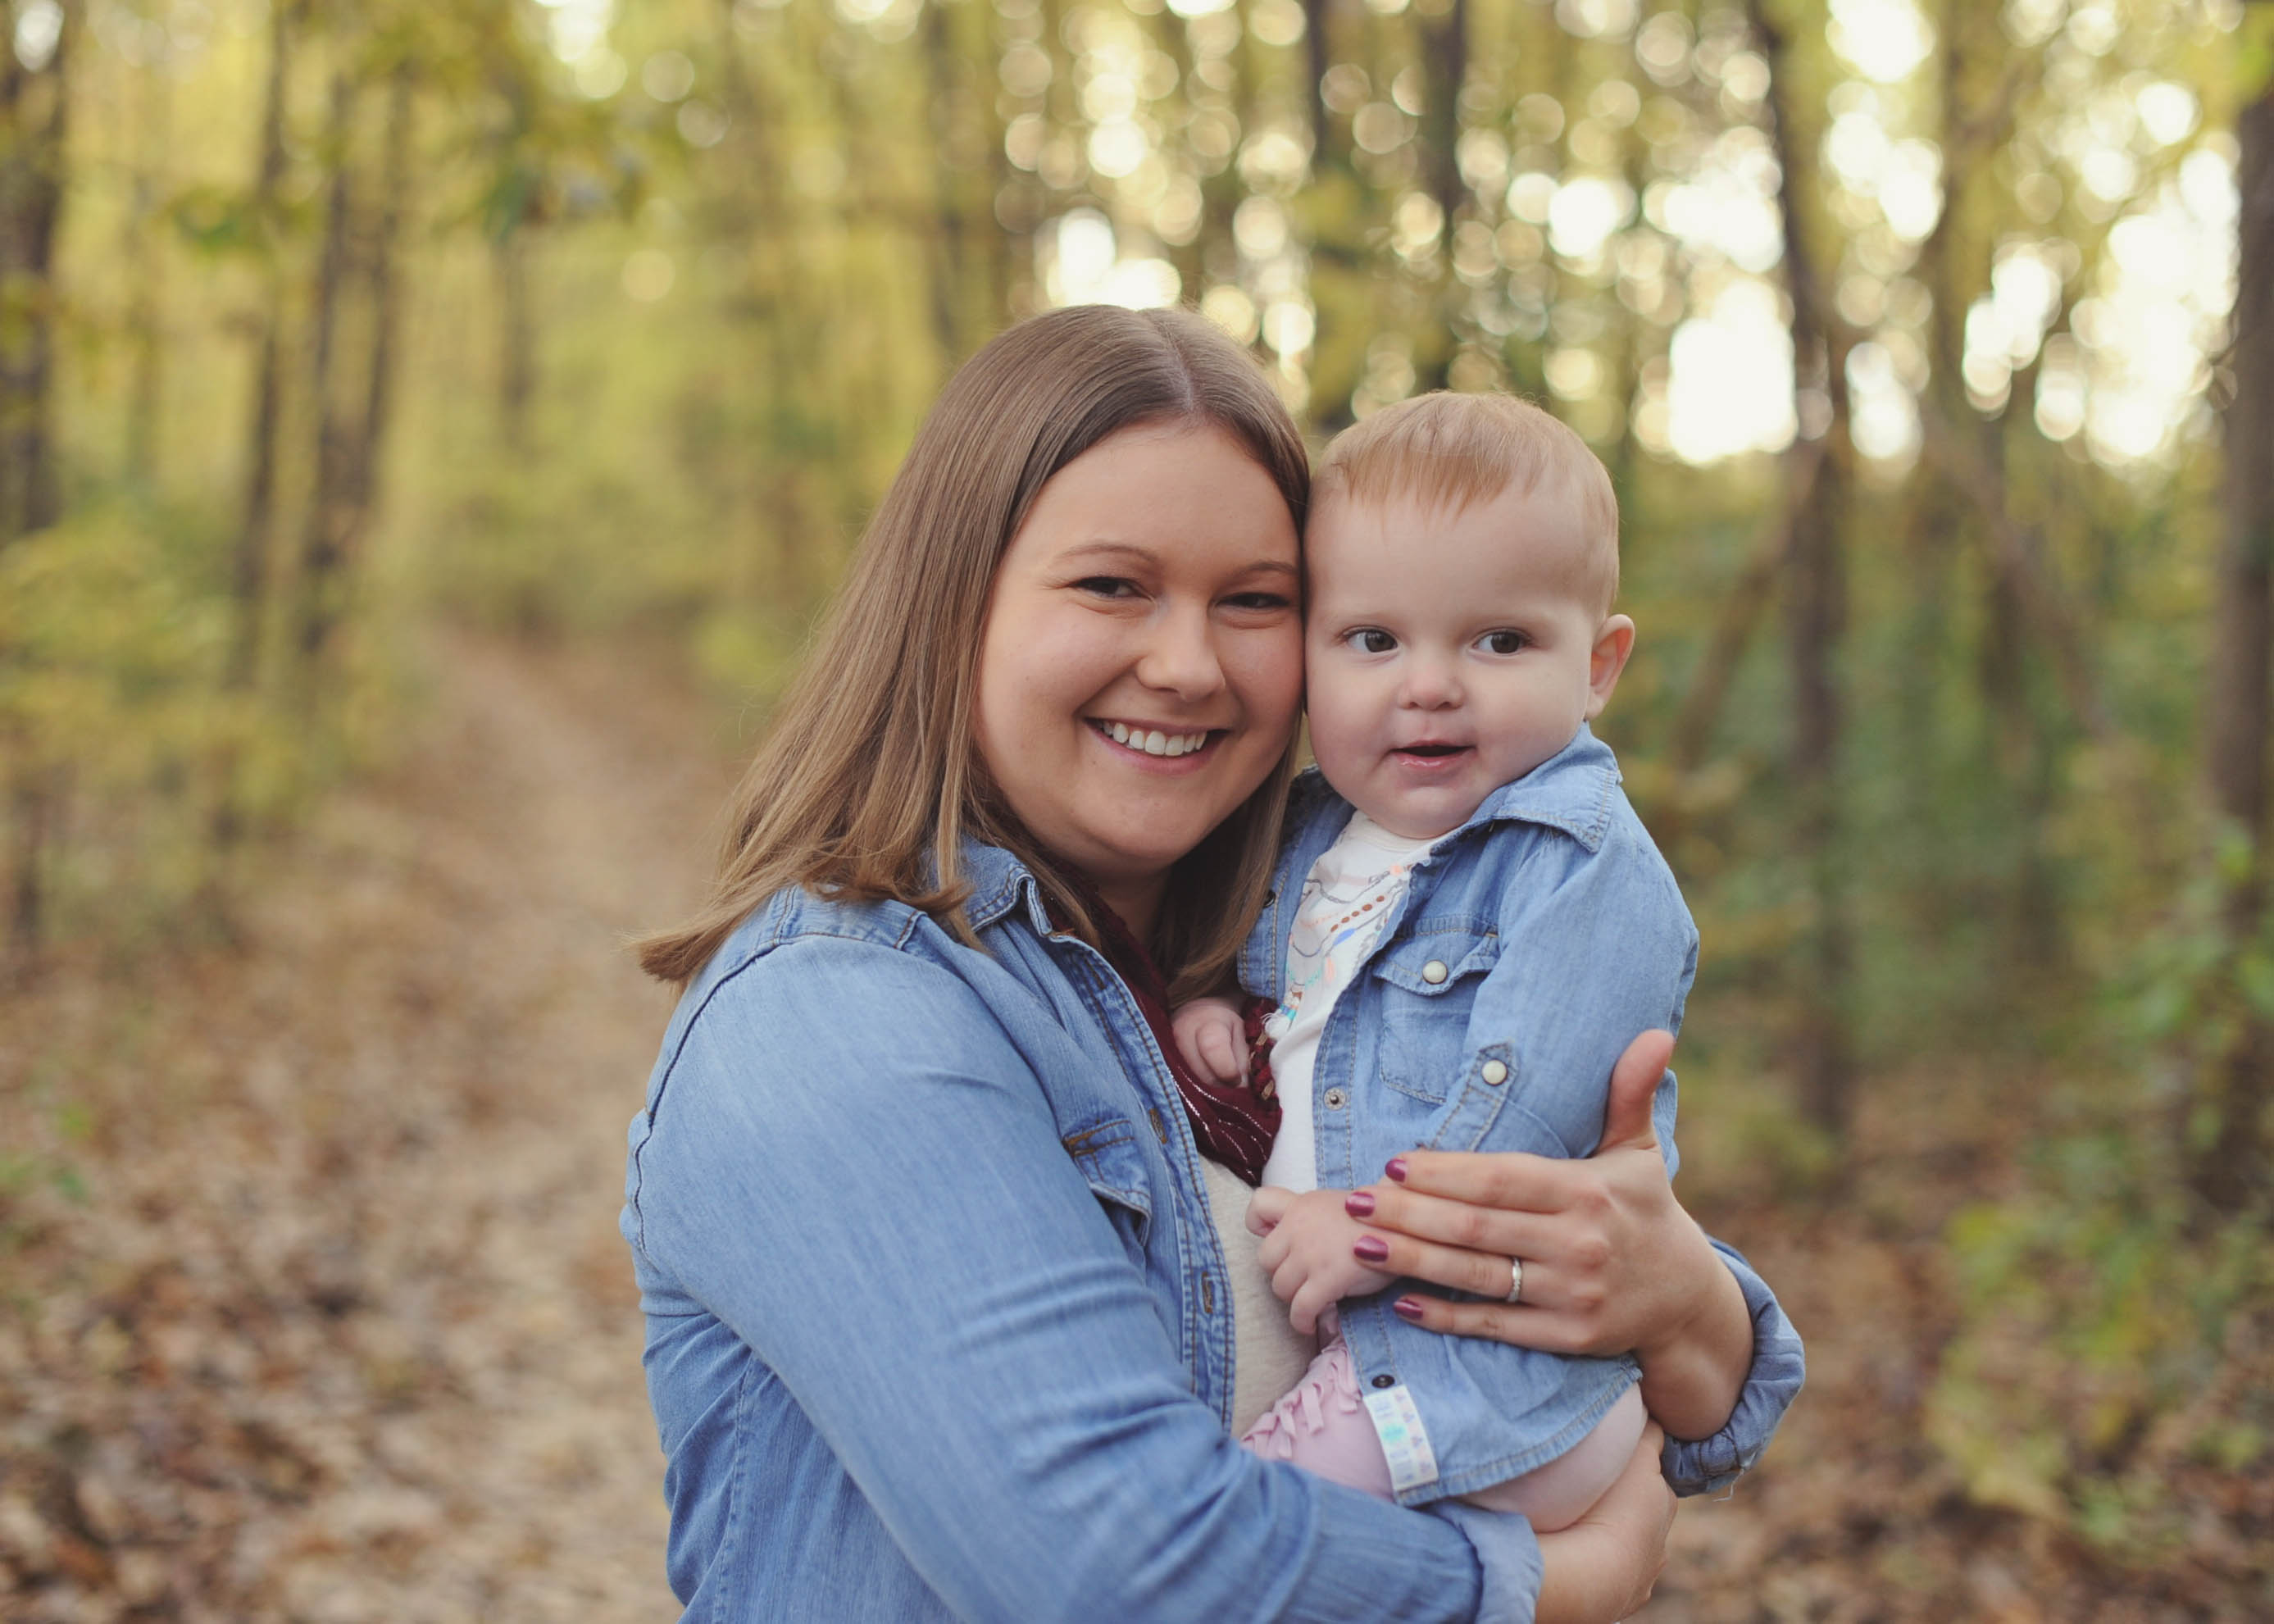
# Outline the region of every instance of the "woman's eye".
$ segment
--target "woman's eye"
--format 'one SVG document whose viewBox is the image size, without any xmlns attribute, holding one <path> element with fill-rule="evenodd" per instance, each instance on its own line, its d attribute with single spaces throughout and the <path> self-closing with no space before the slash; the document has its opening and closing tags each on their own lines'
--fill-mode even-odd
<svg viewBox="0 0 2274 1624">
<path fill-rule="evenodd" d="M 1498 655 L 1512 655 L 1519 652 L 1529 644 L 1530 640 L 1523 632 L 1508 629 L 1501 629 L 1487 633 L 1479 641 L 1480 645 L 1491 653 Z"/>
<path fill-rule="evenodd" d="M 1126 578 L 1101 576 L 1081 578 L 1073 583 L 1075 589 L 1093 596 L 1112 598 L 1125 598 L 1134 595 L 1137 590 L 1134 583 Z"/>
<path fill-rule="evenodd" d="M 1347 640 L 1352 646 L 1362 652 L 1371 654 L 1384 654 L 1394 650 L 1397 645 L 1395 636 L 1379 628 L 1361 628 L 1347 635 Z"/>
<path fill-rule="evenodd" d="M 1270 613 L 1292 607 L 1292 600 L 1284 594 L 1264 591 L 1234 594 L 1224 600 L 1229 607 L 1251 613 Z"/>
</svg>

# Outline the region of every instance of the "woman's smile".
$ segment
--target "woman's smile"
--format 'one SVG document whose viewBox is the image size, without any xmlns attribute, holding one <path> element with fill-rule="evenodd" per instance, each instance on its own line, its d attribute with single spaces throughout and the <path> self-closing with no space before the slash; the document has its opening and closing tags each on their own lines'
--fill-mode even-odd
<svg viewBox="0 0 2274 1624">
<path fill-rule="evenodd" d="M 1091 718 L 1091 726 L 1126 754 L 1143 757 L 1148 764 L 1172 760 L 1186 760 L 1204 752 L 1222 733 L 1223 729 L 1179 729 L 1175 723 L 1150 724 Z"/>
</svg>

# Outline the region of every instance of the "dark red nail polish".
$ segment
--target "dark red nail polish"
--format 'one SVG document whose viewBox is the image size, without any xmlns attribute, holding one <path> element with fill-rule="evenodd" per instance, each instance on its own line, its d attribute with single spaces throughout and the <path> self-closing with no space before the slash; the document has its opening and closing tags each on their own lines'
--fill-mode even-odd
<svg viewBox="0 0 2274 1624">
<path fill-rule="evenodd" d="M 1344 1204 L 1346 1214 L 1356 1218 L 1366 1218 L 1375 1211 L 1375 1199 L 1370 1192 L 1364 1191 L 1356 1191 L 1346 1193 Z"/>
<path fill-rule="evenodd" d="M 1353 1244 L 1353 1254 L 1360 1259 L 1371 1264 L 1385 1262 L 1389 1255 L 1387 1242 L 1377 1236 L 1369 1235 L 1360 1238 Z"/>
<path fill-rule="evenodd" d="M 1394 1181 L 1404 1182 L 1406 1177 L 1406 1167 L 1404 1157 L 1393 1157 L 1386 1165 L 1385 1169 L 1387 1176 Z"/>
<path fill-rule="evenodd" d="M 1419 1322 L 1424 1315 L 1422 1306 L 1417 1299 L 1411 1297 L 1401 1297 L 1391 1304 L 1394 1312 L 1408 1321 Z"/>
</svg>

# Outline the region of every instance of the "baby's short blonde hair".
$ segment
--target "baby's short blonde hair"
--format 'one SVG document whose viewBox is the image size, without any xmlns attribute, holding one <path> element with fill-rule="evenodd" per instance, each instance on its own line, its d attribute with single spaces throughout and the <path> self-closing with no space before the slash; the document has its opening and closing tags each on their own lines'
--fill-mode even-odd
<svg viewBox="0 0 2274 1624">
<path fill-rule="evenodd" d="M 1570 492 L 1577 507 L 1587 549 L 1575 589 L 1601 613 L 1608 613 L 1618 586 L 1618 508 L 1608 472 L 1577 432 L 1549 412 L 1510 395 L 1438 392 L 1409 398 L 1376 411 L 1329 442 L 1314 477 L 1313 515 L 1342 500 L 1376 502 L 1408 497 L 1428 508 L 1460 508 L 1496 497 L 1512 485 L 1527 496 L 1551 480 Z"/>
</svg>

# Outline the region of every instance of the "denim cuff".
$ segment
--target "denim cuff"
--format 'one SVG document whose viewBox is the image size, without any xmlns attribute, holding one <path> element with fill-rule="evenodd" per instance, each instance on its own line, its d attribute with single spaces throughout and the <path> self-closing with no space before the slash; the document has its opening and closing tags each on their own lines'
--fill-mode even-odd
<svg viewBox="0 0 2274 1624">
<path fill-rule="evenodd" d="M 1536 1536 L 1528 1522 L 1520 1515 L 1482 1509 L 1455 1500 L 1443 1500 L 1428 1505 L 1427 1511 L 1452 1523 L 1469 1541 L 1478 1556 L 1481 1578 L 1476 1624 L 1532 1624 L 1544 1572 L 1543 1560 Z"/>
<path fill-rule="evenodd" d="M 1757 1462 L 1803 1383 L 1804 1359 L 1799 1337 L 1769 1289 L 1738 1252 L 1715 1240 L 1712 1244 L 1736 1278 L 1751 1316 L 1754 1337 L 1752 1363 L 1730 1417 L 1721 1431 L 1701 1440 L 1667 1439 L 1661 1455 L 1662 1473 L 1677 1495 L 1690 1496 L 1725 1490 Z"/>
</svg>

